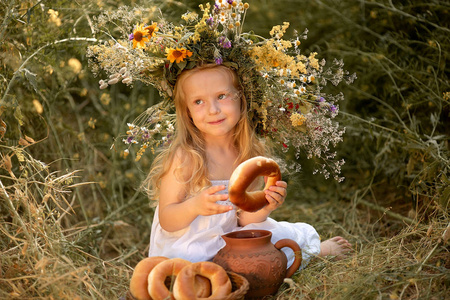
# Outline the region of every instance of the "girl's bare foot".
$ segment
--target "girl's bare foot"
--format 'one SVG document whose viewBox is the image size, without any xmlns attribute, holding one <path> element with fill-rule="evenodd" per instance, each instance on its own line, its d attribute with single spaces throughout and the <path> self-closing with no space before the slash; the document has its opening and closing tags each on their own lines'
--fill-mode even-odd
<svg viewBox="0 0 450 300">
<path fill-rule="evenodd" d="M 348 252 L 352 251 L 351 245 L 347 240 L 342 237 L 338 236 L 331 238 L 321 243 L 320 247 L 321 249 L 319 256 L 323 257 L 330 256 L 335 256 L 338 260 L 342 259 L 346 257 Z"/>
</svg>

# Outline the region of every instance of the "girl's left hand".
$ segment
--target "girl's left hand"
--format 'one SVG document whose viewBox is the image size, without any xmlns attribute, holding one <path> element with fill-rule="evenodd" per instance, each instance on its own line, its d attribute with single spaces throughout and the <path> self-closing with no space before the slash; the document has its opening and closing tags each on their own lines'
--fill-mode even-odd
<svg viewBox="0 0 450 300">
<path fill-rule="evenodd" d="M 278 181 L 277 180 L 276 185 L 268 187 L 270 188 L 266 190 L 265 189 L 266 198 L 269 204 L 264 208 L 268 210 L 272 211 L 276 209 L 280 206 L 282 205 L 285 200 L 287 193 L 287 183 L 283 181 Z"/>
</svg>

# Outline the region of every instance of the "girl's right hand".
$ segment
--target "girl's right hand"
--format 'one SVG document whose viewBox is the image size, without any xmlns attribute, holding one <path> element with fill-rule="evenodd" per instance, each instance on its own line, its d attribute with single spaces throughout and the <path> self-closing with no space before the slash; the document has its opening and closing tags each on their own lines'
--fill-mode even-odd
<svg viewBox="0 0 450 300">
<path fill-rule="evenodd" d="M 233 209 L 233 206 L 229 205 L 222 205 L 215 202 L 220 201 L 224 201 L 228 199 L 228 194 L 215 194 L 218 192 L 226 189 L 226 185 L 221 185 L 217 186 L 213 186 L 206 189 L 190 199 L 191 201 L 191 205 L 193 205 L 198 214 L 205 216 L 219 214 L 227 212 Z"/>
</svg>

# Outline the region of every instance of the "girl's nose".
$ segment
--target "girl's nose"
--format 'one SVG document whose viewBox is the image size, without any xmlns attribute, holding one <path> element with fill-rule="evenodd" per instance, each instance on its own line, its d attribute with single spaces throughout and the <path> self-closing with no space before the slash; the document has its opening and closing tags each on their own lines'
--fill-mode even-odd
<svg viewBox="0 0 450 300">
<path fill-rule="evenodd" d="M 211 101 L 210 104 L 209 109 L 209 113 L 213 115 L 216 114 L 218 114 L 220 112 L 220 108 L 218 103 L 216 102 L 218 101 Z"/>
</svg>

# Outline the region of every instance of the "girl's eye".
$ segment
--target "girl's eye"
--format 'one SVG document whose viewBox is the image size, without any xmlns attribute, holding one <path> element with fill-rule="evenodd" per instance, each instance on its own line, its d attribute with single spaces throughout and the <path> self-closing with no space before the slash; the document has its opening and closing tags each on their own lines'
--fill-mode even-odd
<svg viewBox="0 0 450 300">
<path fill-rule="evenodd" d="M 201 100 L 196 100 L 193 102 L 197 105 L 199 105 L 203 103 L 203 101 Z"/>
<path fill-rule="evenodd" d="M 225 99 L 227 95 L 225 94 L 220 94 L 218 97 L 219 100 L 221 100 Z"/>
</svg>

